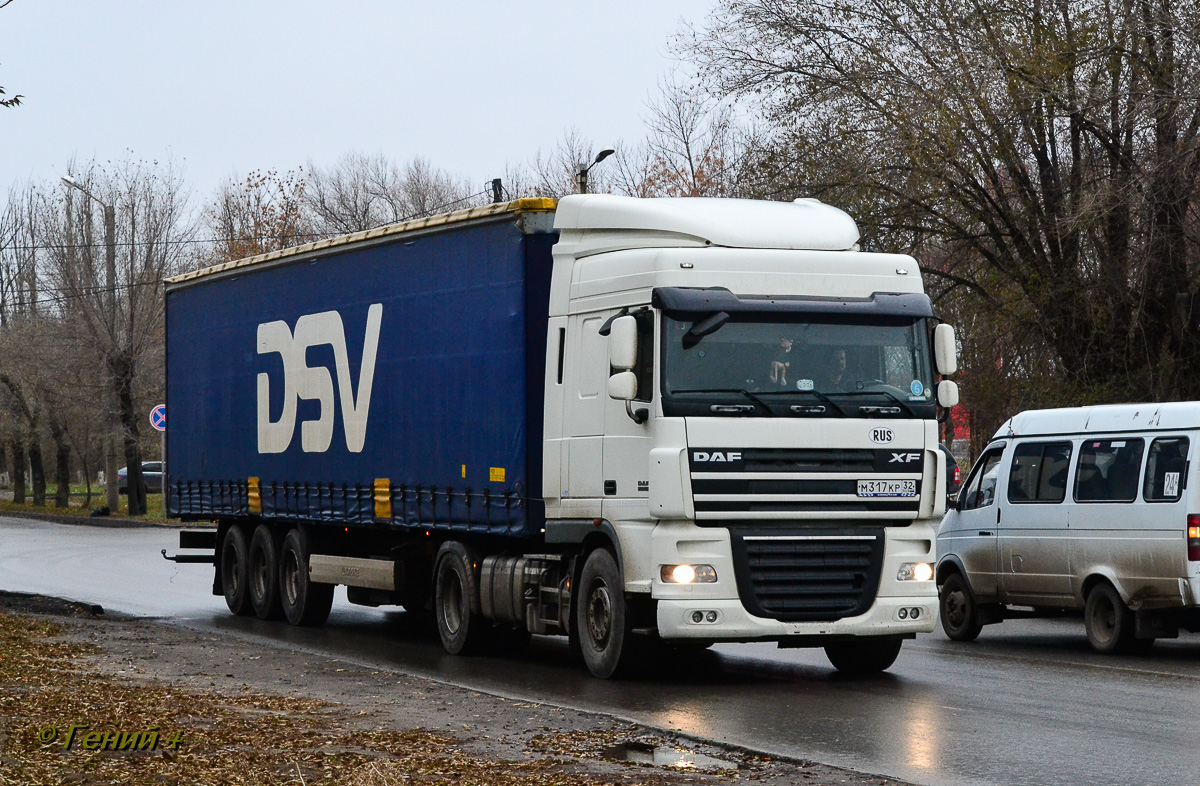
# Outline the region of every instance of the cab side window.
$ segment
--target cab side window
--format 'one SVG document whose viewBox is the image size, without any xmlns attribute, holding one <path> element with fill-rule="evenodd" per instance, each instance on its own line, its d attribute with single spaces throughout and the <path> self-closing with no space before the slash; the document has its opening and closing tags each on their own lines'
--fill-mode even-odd
<svg viewBox="0 0 1200 786">
<path fill-rule="evenodd" d="M 1015 447 L 1008 485 L 1008 501 L 1016 503 L 1059 503 L 1064 501 L 1071 453 L 1071 443 L 1023 443 Z"/>
<path fill-rule="evenodd" d="M 1136 499 L 1144 445 L 1144 439 L 1087 440 L 1081 445 L 1075 483 L 1075 500 L 1081 502 L 1130 502 Z"/>
<path fill-rule="evenodd" d="M 1148 502 L 1173 502 L 1179 500 L 1186 483 L 1186 472 L 1189 441 L 1186 437 L 1159 438 L 1153 441 L 1149 450 L 1143 485 L 1143 498 Z"/>
<path fill-rule="evenodd" d="M 969 510 L 990 506 L 995 500 L 996 486 L 998 481 L 1003 448 L 998 448 L 984 454 L 978 463 L 963 492 L 961 510 Z"/>
</svg>

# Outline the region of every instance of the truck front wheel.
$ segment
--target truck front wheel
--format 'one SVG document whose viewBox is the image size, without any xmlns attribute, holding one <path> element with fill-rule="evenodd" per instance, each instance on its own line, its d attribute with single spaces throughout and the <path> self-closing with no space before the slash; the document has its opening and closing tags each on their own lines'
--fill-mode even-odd
<svg viewBox="0 0 1200 786">
<path fill-rule="evenodd" d="M 224 596 L 229 610 L 235 615 L 245 615 L 251 613 L 252 609 L 249 599 L 248 586 L 248 549 L 245 534 L 241 527 L 235 524 L 230 526 L 226 531 L 222 542 L 219 562 Z"/>
<path fill-rule="evenodd" d="M 887 669 L 896 661 L 904 640 L 898 638 L 876 637 L 864 637 L 857 641 L 826 645 L 825 649 L 827 657 L 833 666 L 841 673 L 855 675 L 878 673 Z"/>
<path fill-rule="evenodd" d="M 603 547 L 589 553 L 582 570 L 576 599 L 575 613 L 581 654 L 590 672 L 595 676 L 603 679 L 622 676 L 631 670 L 635 657 L 623 581 L 613 553 Z"/>
<path fill-rule="evenodd" d="M 310 549 L 306 535 L 300 529 L 294 528 L 287 533 L 280 550 L 279 561 L 280 598 L 285 616 L 291 624 L 301 626 L 318 626 L 324 623 L 329 615 L 333 601 L 334 585 L 310 581 L 309 570 Z"/>
</svg>

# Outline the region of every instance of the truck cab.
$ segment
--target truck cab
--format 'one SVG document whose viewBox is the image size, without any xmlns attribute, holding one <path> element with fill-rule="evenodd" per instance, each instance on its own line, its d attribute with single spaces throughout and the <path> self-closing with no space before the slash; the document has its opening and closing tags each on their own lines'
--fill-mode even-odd
<svg viewBox="0 0 1200 786">
<path fill-rule="evenodd" d="M 854 671 L 887 668 L 904 638 L 932 630 L 938 604 L 932 577 L 934 526 L 945 509 L 945 459 L 938 446 L 938 409 L 958 402 L 956 385 L 935 379 L 935 354 L 942 373 L 954 372 L 953 333 L 937 323 L 912 257 L 859 251 L 857 226 L 844 212 L 813 200 L 779 203 L 708 199 L 636 199 L 595 195 L 567 197 L 558 203 L 547 344 L 544 474 L 547 542 L 602 544 L 614 554 L 628 608 L 618 608 L 612 586 L 582 584 L 580 635 L 588 637 L 588 614 L 605 616 L 590 628 L 651 627 L 660 639 L 694 642 L 774 640 L 782 646 L 825 646 L 835 664 Z"/>
</svg>

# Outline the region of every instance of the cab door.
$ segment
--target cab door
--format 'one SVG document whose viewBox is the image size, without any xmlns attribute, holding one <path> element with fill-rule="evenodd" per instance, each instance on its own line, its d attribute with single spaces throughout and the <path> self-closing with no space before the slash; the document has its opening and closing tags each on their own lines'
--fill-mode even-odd
<svg viewBox="0 0 1200 786">
<path fill-rule="evenodd" d="M 968 580 L 977 598 L 984 601 L 995 598 L 997 591 L 997 530 L 999 510 L 996 498 L 1005 445 L 1001 444 L 989 447 L 977 462 L 960 495 L 954 527 L 945 537 L 947 551 L 958 555 L 966 571 Z"/>
</svg>

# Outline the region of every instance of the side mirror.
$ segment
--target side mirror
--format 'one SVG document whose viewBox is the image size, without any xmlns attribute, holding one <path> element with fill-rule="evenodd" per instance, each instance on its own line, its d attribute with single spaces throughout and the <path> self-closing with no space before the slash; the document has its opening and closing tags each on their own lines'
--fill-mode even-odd
<svg viewBox="0 0 1200 786">
<path fill-rule="evenodd" d="M 944 408 L 949 409 L 955 406 L 959 403 L 959 392 L 957 384 L 953 381 L 949 380 L 942 380 L 937 387 L 937 399 L 939 404 Z"/>
<path fill-rule="evenodd" d="M 957 352 L 954 328 L 946 324 L 938 324 L 934 331 L 934 353 L 937 370 L 944 375 L 954 374 L 957 370 Z"/>
<path fill-rule="evenodd" d="M 610 398 L 617 400 L 631 401 L 637 397 L 637 375 L 633 372 L 627 370 L 616 373 L 609 377 L 607 384 L 607 391 Z"/>
<path fill-rule="evenodd" d="M 947 494 L 947 510 L 953 510 L 958 511 L 958 492 Z"/>
<path fill-rule="evenodd" d="M 619 371 L 629 371 L 637 366 L 637 321 L 635 317 L 627 315 L 616 318 L 612 323 L 608 339 L 609 359 L 610 366 Z M 612 396 L 616 398 L 631 398 L 634 396 L 624 397 Z"/>
</svg>

